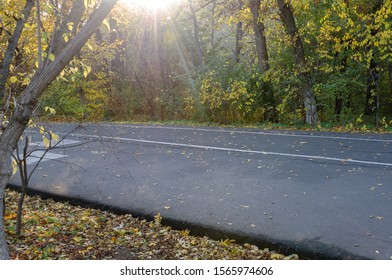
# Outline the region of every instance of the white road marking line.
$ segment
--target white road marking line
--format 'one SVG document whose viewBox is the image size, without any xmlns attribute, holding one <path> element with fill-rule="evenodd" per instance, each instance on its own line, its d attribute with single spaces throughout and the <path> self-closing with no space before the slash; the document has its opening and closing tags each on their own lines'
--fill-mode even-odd
<svg viewBox="0 0 392 280">
<path fill-rule="evenodd" d="M 57 146 L 55 147 L 57 148 L 72 145 L 79 143 L 81 142 L 79 141 L 64 139 L 62 140 L 52 140 L 51 143 L 51 147 Z M 30 143 L 30 146 L 34 146 L 45 147 L 45 143 L 44 145 L 43 141 L 39 141 L 41 142 L 36 142 Z M 60 143 L 58 142 L 61 141 Z"/>
<path fill-rule="evenodd" d="M 44 150 L 37 150 L 32 152 L 26 160 L 28 165 L 34 164 L 38 163 L 45 152 Z M 59 144 L 58 141 L 52 140 L 51 144 L 53 148 L 57 144 L 56 148 L 64 147 L 75 144 L 80 143 L 80 141 L 64 139 Z M 41 162 L 47 161 L 48 160 L 59 159 L 65 157 L 67 157 L 67 155 L 54 153 L 50 152 L 46 152 L 45 156 L 42 158 Z M 29 144 L 30 147 L 45 147 L 45 145 L 42 140 L 39 142 L 34 142 Z M 24 158 L 22 154 L 19 154 L 20 158 Z"/>
<path fill-rule="evenodd" d="M 277 156 L 291 157 L 309 159 L 316 159 L 334 161 L 345 163 L 354 163 L 371 165 L 386 166 L 391 166 L 392 168 L 392 163 L 378 162 L 366 161 L 351 159 L 347 159 L 331 157 L 317 156 L 309 155 L 293 154 L 285 153 L 271 152 L 252 150 L 248 150 L 228 148 L 210 146 L 206 146 L 189 144 L 176 143 L 156 141 L 149 140 L 118 137 L 103 136 L 83 134 L 70 134 L 70 136 L 79 137 L 85 137 L 94 139 L 111 140 L 121 141 L 128 142 L 143 143 L 161 145 L 175 147 L 195 148 L 196 149 L 212 150 L 232 152 L 236 152 L 252 154 L 272 155 Z"/>
<path fill-rule="evenodd" d="M 111 126 L 135 128 L 160 129 L 184 130 L 193 131 L 216 132 L 234 134 L 252 134 L 257 135 L 280 136 L 290 137 L 307 138 L 329 139 L 338 140 L 361 141 L 379 142 L 383 142 L 392 143 L 392 140 L 386 139 L 369 138 L 357 137 L 332 136 L 311 135 L 307 134 L 301 135 L 303 134 L 292 134 L 278 133 L 259 131 L 253 131 L 233 130 L 217 129 L 195 128 L 178 127 L 158 126 L 144 126 L 130 125 L 108 124 L 101 124 L 104 126 Z"/>
<path fill-rule="evenodd" d="M 39 163 L 40 159 L 44 153 L 44 151 L 33 151 L 27 159 L 27 165 Z M 42 162 L 49 160 L 58 159 L 65 157 L 68 155 L 58 154 L 47 152 L 44 157 L 41 161 Z M 20 157 L 23 157 L 23 155 L 20 155 Z"/>
</svg>

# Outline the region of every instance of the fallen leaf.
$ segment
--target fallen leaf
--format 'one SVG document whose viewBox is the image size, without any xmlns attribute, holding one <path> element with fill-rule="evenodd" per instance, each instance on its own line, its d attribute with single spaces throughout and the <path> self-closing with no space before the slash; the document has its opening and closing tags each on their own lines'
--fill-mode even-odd
<svg viewBox="0 0 392 280">
<path fill-rule="evenodd" d="M 73 240 L 79 243 L 82 239 L 81 237 L 73 237 Z"/>
<path fill-rule="evenodd" d="M 260 249 L 254 245 L 241 245 L 232 240 L 218 241 L 203 237 L 191 236 L 189 230 L 177 231 L 161 224 L 162 217 L 158 212 L 153 221 L 148 221 L 128 215 L 118 215 L 105 211 L 74 206 L 67 203 L 60 203 L 35 197 L 26 196 L 24 209 L 27 214 L 24 218 L 23 239 L 17 239 L 13 230 L 15 223 L 15 215 L 17 207 L 18 193 L 11 191 L 7 191 L 5 196 L 6 202 L 5 225 L 10 254 L 12 259 L 26 260 L 47 259 L 57 259 L 78 260 L 82 259 L 95 260 L 101 260 L 131 258 L 136 260 L 173 259 L 193 260 L 198 259 L 221 260 L 267 260 L 282 257 L 278 259 L 298 259 L 297 255 L 284 256 L 272 251 Z M 254 223 L 249 227 L 257 227 Z"/>
</svg>

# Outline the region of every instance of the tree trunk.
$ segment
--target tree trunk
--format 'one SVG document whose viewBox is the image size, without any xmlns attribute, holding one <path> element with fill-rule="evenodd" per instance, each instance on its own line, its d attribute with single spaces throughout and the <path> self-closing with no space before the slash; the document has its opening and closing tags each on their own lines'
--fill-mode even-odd
<svg viewBox="0 0 392 280">
<path fill-rule="evenodd" d="M 12 172 L 11 165 L 11 158 L 14 148 L 8 144 L 8 141 L 5 141 L 5 145 L 0 145 L 0 201 L 4 204 L 0 208 L 0 260 L 5 260 L 9 259 L 9 255 L 5 232 L 4 220 L 5 202 L 5 187 L 8 182 Z M 4 97 L 6 81 L 9 75 L 10 66 L 16 50 L 20 37 L 25 25 L 25 23 L 29 16 L 34 5 L 34 0 L 27 0 L 24 8 L 22 12 L 23 16 L 18 21 L 14 31 L 8 43 L 8 45 L 2 61 L 0 76 L 0 98 Z"/>
<path fill-rule="evenodd" d="M 163 49 L 164 43 L 163 45 L 164 38 L 163 38 L 166 31 L 166 28 L 162 27 L 159 20 L 156 20 L 156 30 L 155 39 L 156 37 L 155 45 L 158 56 L 158 58 L 159 70 L 162 84 L 162 88 L 166 94 L 166 91 L 167 93 L 170 87 L 169 76 L 168 72 L 169 73 L 170 72 L 165 58 L 166 57 L 166 53 L 164 47 Z"/>
<path fill-rule="evenodd" d="M 241 54 L 242 46 L 243 30 L 242 28 L 243 24 L 242 22 L 238 22 L 236 28 L 236 36 L 235 53 L 235 59 L 236 63 L 240 63 Z"/>
<path fill-rule="evenodd" d="M 305 84 L 303 90 L 303 95 L 304 105 L 306 117 L 306 123 L 313 126 L 317 125 L 318 119 L 316 104 L 316 100 L 314 92 L 312 88 L 311 82 L 311 78 L 307 70 L 307 63 L 302 42 L 302 40 L 297 28 L 293 12 L 291 6 L 284 0 L 277 0 L 281 18 L 293 43 L 294 49 L 294 55 L 296 62 L 301 74 L 305 81 Z"/>
<path fill-rule="evenodd" d="M 264 23 L 261 17 L 261 4 L 260 0 L 249 0 L 249 6 L 252 14 L 252 18 L 256 49 L 258 62 L 257 66 L 258 72 L 262 74 L 269 70 L 269 59 L 267 47 L 267 43 L 265 33 L 265 28 Z M 264 81 L 260 90 L 263 94 L 262 105 L 265 109 L 263 119 L 266 120 L 270 120 L 274 121 L 276 118 L 276 104 L 275 100 L 273 87 L 271 81 Z"/>
<path fill-rule="evenodd" d="M 349 107 L 350 102 L 349 98 L 350 100 L 349 96 L 344 98 L 344 96 L 342 92 L 338 91 L 335 96 L 335 117 L 337 121 L 340 121 L 340 116 L 342 111 L 345 104 L 344 105 L 345 98 L 347 101 L 347 107 Z M 344 52 L 344 56 L 341 60 L 340 68 L 341 66 L 340 73 L 342 74 L 346 72 L 347 66 L 347 51 L 345 48 Z M 339 52 L 335 55 L 338 56 Z"/>
<path fill-rule="evenodd" d="M 196 62 L 197 66 L 203 65 L 202 64 L 203 54 L 200 40 L 199 27 L 197 19 L 195 10 L 194 9 L 192 0 L 188 0 L 189 6 L 191 13 L 193 24 L 193 30 L 195 43 L 196 49 L 196 53 L 197 57 L 196 58 Z"/>
<path fill-rule="evenodd" d="M 65 19 L 59 24 L 59 28 L 55 32 L 51 41 L 51 45 L 49 46 L 50 50 L 49 52 L 54 54 L 56 57 L 60 53 L 62 49 L 66 46 L 67 42 L 64 41 L 63 35 L 69 32 L 68 24 L 72 24 L 73 29 L 72 30 L 72 35 L 75 35 L 77 31 L 77 25 L 81 20 L 85 11 L 84 0 L 74 0 L 72 6 L 72 7 L 69 13 Z"/>
<path fill-rule="evenodd" d="M 236 32 L 235 51 L 235 59 L 236 63 L 239 63 L 240 61 L 242 46 L 242 41 L 244 32 L 243 31 L 243 22 L 239 21 L 238 22 L 236 26 Z M 238 6 L 239 4 L 238 10 L 241 11 L 243 7 L 244 3 L 243 0 L 238 0 Z"/>
<path fill-rule="evenodd" d="M 263 73 L 269 70 L 269 59 L 268 55 L 266 39 L 265 34 L 265 27 L 263 21 L 260 20 L 260 0 L 250 0 L 249 3 L 252 15 L 253 28 L 255 35 L 256 47 L 258 62 L 258 70 Z"/>
<path fill-rule="evenodd" d="M 306 83 L 305 85 L 304 92 L 304 104 L 306 112 L 306 123 L 312 125 L 312 126 L 316 126 L 318 122 L 317 116 L 317 112 L 316 101 L 312 86 L 311 87 L 310 83 Z"/>
<path fill-rule="evenodd" d="M 87 41 L 97 29 L 116 3 L 118 0 L 104 0 L 100 6 L 93 14 L 81 30 L 64 48 L 58 55 L 52 63 L 48 63 L 41 72 L 37 72 L 32 78 L 30 83 L 25 90 L 20 98 L 18 103 L 8 125 L 4 131 L 0 136 L 0 200 L 4 199 L 5 188 L 11 175 L 11 156 L 33 113 L 38 103 L 39 99 L 50 84 L 80 50 Z M 0 206 L 0 259 L 8 259 L 9 257 L 6 240 L 2 208 Z"/>
<path fill-rule="evenodd" d="M 215 18 L 216 0 L 213 0 L 212 3 L 213 6 L 211 12 L 211 35 L 210 33 L 211 48 L 214 52 L 215 48 Z"/>
<path fill-rule="evenodd" d="M 7 243 L 5 233 L 4 218 L 4 207 L 0 207 L 0 260 L 7 260 L 9 259 L 9 255 Z M 5 186 L 8 182 L 8 178 L 4 177 L 1 171 L 0 172 L 0 184 Z M 3 202 L 4 202 L 5 188 L 0 188 L 0 197 Z"/>
<path fill-rule="evenodd" d="M 34 0 L 27 0 L 24 8 L 22 12 L 22 17 L 18 21 L 15 28 L 13 33 L 9 40 L 7 48 L 4 55 L 0 71 L 0 99 L 2 99 L 5 94 L 5 87 L 9 74 L 10 66 L 12 62 L 21 35 L 25 25 L 25 23 L 30 14 L 35 2 Z"/>
<path fill-rule="evenodd" d="M 364 113 L 366 115 L 370 115 L 374 113 L 378 115 L 379 104 L 378 103 L 378 93 L 379 75 L 379 71 L 377 70 L 378 66 L 374 58 L 371 58 L 370 63 L 368 70 L 367 77 L 367 82 L 365 106 Z M 377 33 L 372 33 L 373 36 Z"/>
</svg>

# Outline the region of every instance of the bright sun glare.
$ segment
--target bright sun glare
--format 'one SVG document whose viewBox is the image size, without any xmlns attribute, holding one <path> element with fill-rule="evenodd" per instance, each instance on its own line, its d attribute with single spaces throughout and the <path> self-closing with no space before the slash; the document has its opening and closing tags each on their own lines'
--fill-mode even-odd
<svg viewBox="0 0 392 280">
<path fill-rule="evenodd" d="M 130 5 L 135 5 L 147 10 L 152 11 L 167 10 L 176 5 L 177 4 L 178 4 L 183 0 L 121 0 L 121 1 Z"/>
</svg>

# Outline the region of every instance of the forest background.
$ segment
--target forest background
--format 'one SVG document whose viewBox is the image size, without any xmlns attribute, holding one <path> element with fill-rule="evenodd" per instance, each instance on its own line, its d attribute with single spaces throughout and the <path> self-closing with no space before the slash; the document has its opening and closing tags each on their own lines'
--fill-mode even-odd
<svg viewBox="0 0 392 280">
<path fill-rule="evenodd" d="M 390 0 L 293 0 L 288 2 L 283 0 L 183 0 L 167 9 L 145 10 L 137 5 L 123 2 L 116 6 L 109 17 L 45 93 L 36 114 L 42 117 L 65 121 L 85 120 L 92 121 L 118 121 L 183 120 L 224 124 L 275 124 L 298 125 L 302 124 L 369 128 L 375 126 L 392 127 L 392 4 Z M 37 49 L 42 48 L 36 40 L 37 19 L 33 12 L 28 20 L 20 40 L 7 82 L 9 93 L 5 95 L 4 103 L 10 103 L 28 84 L 37 66 Z M 5 51 L 9 36 L 14 28 L 24 0 L 1 1 L 0 34 L 0 48 Z M 42 45 L 46 42 L 45 34 L 52 34 L 53 21 L 52 0 L 45 0 L 41 2 Z M 69 22 L 61 38 L 66 43 L 78 27 Z"/>
</svg>

